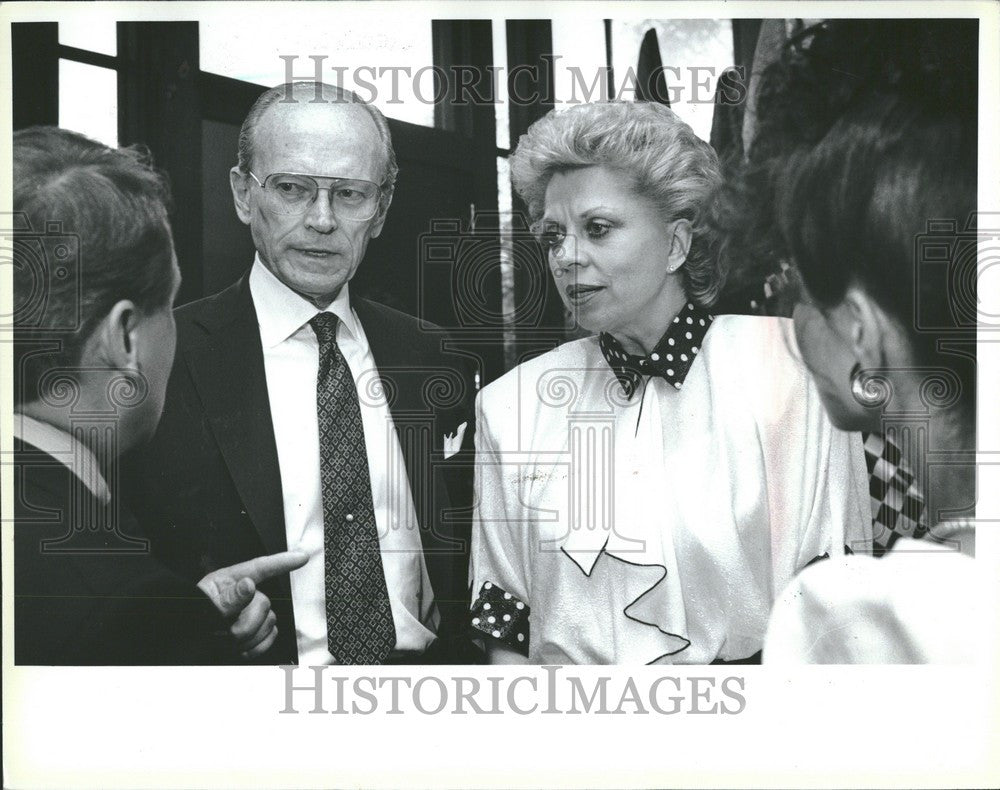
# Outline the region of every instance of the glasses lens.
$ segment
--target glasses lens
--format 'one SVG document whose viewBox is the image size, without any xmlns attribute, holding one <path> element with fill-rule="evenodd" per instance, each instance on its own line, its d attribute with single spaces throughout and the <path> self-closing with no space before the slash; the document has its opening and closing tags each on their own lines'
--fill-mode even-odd
<svg viewBox="0 0 1000 790">
<path fill-rule="evenodd" d="M 361 220 L 367 220 L 374 216 L 378 205 L 379 187 L 375 184 L 366 180 L 343 179 L 337 179 L 330 184 L 331 201 L 336 215 L 346 219 Z"/>
<path fill-rule="evenodd" d="M 295 214 L 304 213 L 315 199 L 318 189 L 317 182 L 310 177 L 278 173 L 268 177 L 264 185 L 264 192 L 269 202 L 269 206 L 274 212 L 282 214 Z"/>
<path fill-rule="evenodd" d="M 310 176 L 278 173 L 269 176 L 263 184 L 269 207 L 273 212 L 281 214 L 302 214 L 309 210 L 321 188 L 328 190 L 332 209 L 338 218 L 351 220 L 366 220 L 372 218 L 377 211 L 380 193 L 379 186 L 369 181 L 353 179 L 323 179 L 322 185 Z"/>
</svg>

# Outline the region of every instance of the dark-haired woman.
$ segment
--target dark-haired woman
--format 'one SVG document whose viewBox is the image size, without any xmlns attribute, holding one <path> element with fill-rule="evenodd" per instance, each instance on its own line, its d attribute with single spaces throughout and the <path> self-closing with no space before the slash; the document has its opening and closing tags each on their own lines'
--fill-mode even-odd
<svg viewBox="0 0 1000 790">
<path fill-rule="evenodd" d="M 834 424 L 843 429 L 890 435 L 913 471 L 912 480 L 883 459 L 872 480 L 889 507 L 901 507 L 912 483 L 925 493 L 932 526 L 925 540 L 900 539 L 884 559 L 853 557 L 816 565 L 801 574 L 776 604 L 765 648 L 765 660 L 837 663 L 957 661 L 973 657 L 979 626 L 974 588 L 975 420 L 975 264 L 962 273 L 963 249 L 976 210 L 976 23 L 963 21 L 828 21 L 803 33 L 765 75 L 758 110 L 760 124 L 748 167 L 729 195 L 740 194 L 742 234 L 766 241 L 793 265 L 802 286 L 793 315 L 798 345 Z"/>
</svg>

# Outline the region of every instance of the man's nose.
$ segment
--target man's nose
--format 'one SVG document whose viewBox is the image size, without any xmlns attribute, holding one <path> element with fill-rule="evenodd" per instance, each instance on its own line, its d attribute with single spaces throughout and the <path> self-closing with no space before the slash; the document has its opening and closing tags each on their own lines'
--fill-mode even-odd
<svg viewBox="0 0 1000 790">
<path fill-rule="evenodd" d="M 322 188 L 317 191 L 317 195 L 305 216 L 305 222 L 308 227 L 320 233 L 330 233 L 338 228 L 338 222 L 332 206 L 328 189 Z"/>
</svg>

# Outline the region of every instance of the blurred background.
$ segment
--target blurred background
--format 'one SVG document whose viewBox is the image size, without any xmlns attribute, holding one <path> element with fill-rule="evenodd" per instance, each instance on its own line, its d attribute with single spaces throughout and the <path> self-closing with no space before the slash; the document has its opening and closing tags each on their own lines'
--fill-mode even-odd
<svg viewBox="0 0 1000 790">
<path fill-rule="evenodd" d="M 507 160 L 520 135 L 543 114 L 581 102 L 612 98 L 666 102 L 725 158 L 740 157 L 752 133 L 753 74 L 771 61 L 786 38 L 802 28 L 804 20 L 612 19 L 455 20 L 354 13 L 342 25 L 304 24 L 302 15 L 270 15 L 265 22 L 246 11 L 181 22 L 85 21 L 13 23 L 13 128 L 54 123 L 113 145 L 145 144 L 169 176 L 174 194 L 173 225 L 183 280 L 179 304 L 213 293 L 235 281 L 254 260 L 250 234 L 233 212 L 227 171 L 235 164 L 238 131 L 246 111 L 264 89 L 288 79 L 322 79 L 357 91 L 388 116 L 401 171 L 395 197 L 382 237 L 373 241 L 351 289 L 445 328 L 454 343 L 478 360 L 482 386 L 523 360 L 576 335 L 550 282 L 543 254 L 528 233 L 521 206 L 511 190 Z M 764 282 L 724 294 L 717 312 L 760 312 Z"/>
</svg>

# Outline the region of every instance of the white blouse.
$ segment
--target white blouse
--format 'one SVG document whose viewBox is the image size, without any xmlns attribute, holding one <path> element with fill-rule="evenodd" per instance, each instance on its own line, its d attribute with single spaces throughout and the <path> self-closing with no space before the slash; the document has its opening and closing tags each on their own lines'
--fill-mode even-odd
<svg viewBox="0 0 1000 790">
<path fill-rule="evenodd" d="M 760 651 L 772 602 L 798 571 L 818 556 L 842 554 L 845 543 L 855 552 L 870 552 L 872 526 L 861 437 L 832 428 L 808 375 L 794 357 L 794 337 L 787 319 L 722 315 L 711 324 L 682 383 L 652 375 L 630 400 L 593 337 L 567 343 L 519 366 L 483 390 L 477 398 L 476 500 L 472 550 L 473 626 L 527 653 L 532 663 L 703 663 L 746 658 Z"/>
<path fill-rule="evenodd" d="M 810 568 L 797 577 L 775 603 L 765 642 L 764 661 L 770 664 L 969 664 L 992 655 L 986 637 L 989 632 L 988 597 L 979 586 L 983 578 L 973 558 L 974 528 L 955 521 L 935 526 L 930 533 L 943 541 L 902 539 L 883 558 L 847 557 Z"/>
</svg>

